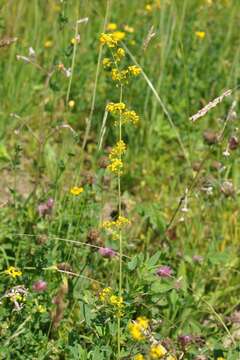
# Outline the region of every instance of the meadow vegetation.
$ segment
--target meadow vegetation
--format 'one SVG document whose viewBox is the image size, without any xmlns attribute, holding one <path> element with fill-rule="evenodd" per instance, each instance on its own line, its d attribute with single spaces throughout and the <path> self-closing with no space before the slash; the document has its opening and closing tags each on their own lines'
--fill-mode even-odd
<svg viewBox="0 0 240 360">
<path fill-rule="evenodd" d="M 239 133 L 238 114 L 240 67 L 240 40 L 239 36 L 240 4 L 239 0 L 44 0 L 1 0 L 0 5 L 0 215 L 0 359 L 47 360 L 112 360 L 116 359 L 149 360 L 240 360 L 239 244 Z"/>
</svg>

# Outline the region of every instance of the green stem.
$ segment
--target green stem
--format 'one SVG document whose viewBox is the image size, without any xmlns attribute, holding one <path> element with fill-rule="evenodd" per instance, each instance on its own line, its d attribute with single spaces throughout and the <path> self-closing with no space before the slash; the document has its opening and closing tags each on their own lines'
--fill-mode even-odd
<svg viewBox="0 0 240 360">
<path fill-rule="evenodd" d="M 122 231 L 120 227 L 119 234 L 119 297 L 123 296 L 122 295 L 122 253 Z M 118 216 L 120 217 L 122 212 L 121 209 L 121 201 L 122 203 L 121 194 L 121 176 L 119 172 L 118 174 Z M 121 319 L 119 315 L 118 320 L 118 359 L 120 359 L 121 345 Z M 120 111 L 119 124 L 119 141 L 123 140 L 122 139 L 122 115 Z M 123 87 L 121 83 L 120 92 L 120 103 L 122 102 L 123 92 Z M 121 159 L 121 153 L 120 155 L 120 161 Z"/>
<path fill-rule="evenodd" d="M 75 38 L 74 36 L 75 42 L 74 40 L 73 54 L 71 68 L 71 73 L 69 81 L 67 93 L 66 98 L 66 103 L 68 103 L 71 89 L 73 75 L 75 63 L 76 55 L 77 42 L 78 30 L 78 20 L 76 21 L 75 32 Z"/>
<path fill-rule="evenodd" d="M 84 150 L 86 145 L 91 128 L 92 119 L 95 107 L 96 97 L 97 88 L 99 75 L 100 73 L 100 68 L 102 56 L 103 48 L 101 44 L 99 52 L 97 66 L 95 77 L 93 93 L 92 99 L 90 112 L 89 117 L 87 120 L 87 124 L 86 129 L 84 136 L 82 147 L 83 151 Z M 106 27 L 108 20 L 111 3 L 111 0 L 108 0 L 107 2 L 103 28 L 103 32 L 105 32 Z"/>
</svg>

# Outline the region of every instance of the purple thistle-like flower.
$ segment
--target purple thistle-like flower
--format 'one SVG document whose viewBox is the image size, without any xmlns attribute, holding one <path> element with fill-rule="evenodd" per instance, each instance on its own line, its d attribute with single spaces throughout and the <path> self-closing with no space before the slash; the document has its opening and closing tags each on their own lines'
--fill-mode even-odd
<svg viewBox="0 0 240 360">
<path fill-rule="evenodd" d="M 161 267 L 157 269 L 156 274 L 157 275 L 160 277 L 167 278 L 167 277 L 171 277 L 173 272 L 173 270 L 168 266 L 161 266 Z"/>
<path fill-rule="evenodd" d="M 47 206 L 49 210 L 53 208 L 54 203 L 54 199 L 53 198 L 49 198 L 46 203 Z"/>
<path fill-rule="evenodd" d="M 54 200 L 51 198 L 50 198 L 44 203 L 42 203 L 38 205 L 38 210 L 39 216 L 43 217 L 47 215 L 48 214 L 50 214 L 54 205 Z"/>
<path fill-rule="evenodd" d="M 45 215 L 47 213 L 48 209 L 47 205 L 44 203 L 42 203 L 38 205 L 38 212 L 40 217 L 41 215 L 41 217 Z"/>
<path fill-rule="evenodd" d="M 38 280 L 33 284 L 32 289 L 36 292 L 42 292 L 46 290 L 47 288 L 47 282 L 46 282 L 43 280 Z"/>
<path fill-rule="evenodd" d="M 110 258 L 115 257 L 117 255 L 116 252 L 112 249 L 108 247 L 100 247 L 98 251 L 100 255 L 104 256 L 102 257 Z"/>
</svg>

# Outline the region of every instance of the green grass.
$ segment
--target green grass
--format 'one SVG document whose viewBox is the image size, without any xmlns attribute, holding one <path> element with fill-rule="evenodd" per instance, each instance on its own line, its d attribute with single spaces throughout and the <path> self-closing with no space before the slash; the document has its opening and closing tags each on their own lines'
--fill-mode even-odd
<svg viewBox="0 0 240 360">
<path fill-rule="evenodd" d="M 120 1 L 85 0 L 79 1 L 9 1 L 3 0 L 0 5 L 0 39 L 18 37 L 17 41 L 0 49 L 0 166 L 2 174 L 0 178 L 0 359 L 82 359 L 133 359 L 136 354 L 143 354 L 145 359 L 150 359 L 150 348 L 155 338 L 169 350 L 164 360 L 171 354 L 178 359 L 239 359 L 239 288 L 239 148 L 230 151 L 230 156 L 223 155 L 232 136 L 239 137 L 238 121 L 239 75 L 239 20 L 240 2 L 231 0 L 175 0 L 166 0 L 147 2 L 142 0 Z M 126 51 L 125 66 L 138 64 L 143 72 L 123 89 L 123 101 L 140 115 L 140 125 L 123 129 L 123 138 L 128 147 L 124 162 L 124 172 L 121 178 L 122 213 L 131 220 L 131 225 L 123 230 L 122 269 L 124 313 L 119 324 L 117 307 L 99 297 L 103 288 L 110 287 L 115 295 L 119 295 L 119 257 L 105 259 L 98 252 L 98 247 L 110 247 L 119 252 L 119 244 L 101 226 L 105 219 L 116 219 L 119 207 L 117 180 L 108 170 L 100 166 L 119 136 L 110 113 L 103 124 L 107 102 L 119 102 L 119 90 L 101 64 L 102 58 L 110 55 L 106 47 L 100 47 L 99 36 L 110 21 L 123 31 L 125 24 L 134 28 L 134 33 L 127 33 L 121 45 Z M 233 89 L 232 94 L 193 124 L 188 118 L 227 89 Z M 150 325 L 144 339 L 138 342 L 133 339 L 128 327 L 139 316 L 148 317 Z M 18 312 L 9 291 L 20 285 L 28 292 Z M 39 215 L 38 205 L 54 198 L 53 212 L 44 217 Z M 203 134 L 209 129 L 219 135 L 224 128 L 222 140 L 209 145 Z M 163 265 L 171 266 L 174 276 L 167 278 L 156 277 L 156 270 Z M 77 24 L 81 42 L 74 47 L 71 42 L 76 30 L 76 20 L 88 18 L 88 22 Z M 4 272 L 11 265 L 22 271 L 22 277 L 11 278 Z M 47 283 L 47 289 L 39 293 L 31 287 L 39 278 Z M 28 57 L 30 46 L 35 52 L 34 64 L 24 62 L 18 55 Z M 69 190 L 74 186 L 83 186 L 85 192 L 74 197 Z M 59 63 L 73 70 L 71 79 L 58 69 Z M 191 335 L 191 342 L 184 347 L 179 338 L 183 335 Z M 89 121 L 91 126 L 85 149 L 83 143 Z M 204 31 L 206 36 L 202 40 L 196 36 L 196 31 Z M 76 105 L 71 109 L 66 99 L 69 95 Z M 151 27 L 155 35 L 146 43 Z M 228 117 L 233 105 L 236 116 Z M 146 4 L 152 4 L 152 10 L 146 11 Z M 200 261 L 194 260 L 193 256 L 201 256 Z M 217 170 L 214 162 L 222 163 Z M 47 40 L 53 43 L 46 48 Z M 187 212 L 182 211 L 183 206 L 188 208 Z"/>
</svg>

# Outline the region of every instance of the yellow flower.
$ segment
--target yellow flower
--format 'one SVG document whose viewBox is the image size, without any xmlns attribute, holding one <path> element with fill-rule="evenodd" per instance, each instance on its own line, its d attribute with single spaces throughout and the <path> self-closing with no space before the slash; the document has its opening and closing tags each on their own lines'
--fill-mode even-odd
<svg viewBox="0 0 240 360">
<path fill-rule="evenodd" d="M 150 4 L 148 4 L 145 6 L 145 10 L 149 13 L 152 12 L 153 8 L 154 7 Z"/>
<path fill-rule="evenodd" d="M 109 302 L 110 304 L 120 308 L 123 307 L 123 298 L 115 295 L 111 295 L 109 299 Z"/>
<path fill-rule="evenodd" d="M 70 100 L 68 103 L 68 105 L 71 109 L 72 108 L 75 106 L 75 101 L 74 100 Z"/>
<path fill-rule="evenodd" d="M 71 194 L 77 196 L 81 194 L 84 190 L 82 187 L 78 187 L 76 186 L 72 188 L 71 187 L 70 192 Z"/>
<path fill-rule="evenodd" d="M 148 328 L 149 324 L 149 319 L 145 318 L 147 317 L 140 316 L 142 317 L 138 317 L 137 320 L 138 324 L 144 329 L 146 330 Z"/>
<path fill-rule="evenodd" d="M 107 166 L 107 169 L 112 172 L 115 173 L 121 174 L 121 171 L 123 167 L 123 163 L 121 159 L 115 158 L 117 159 L 111 159 L 111 163 Z"/>
<path fill-rule="evenodd" d="M 196 31 L 195 33 L 196 37 L 197 37 L 202 40 L 203 39 L 205 38 L 206 34 L 204 31 Z"/>
<path fill-rule="evenodd" d="M 119 216 L 115 223 L 116 225 L 116 227 L 120 228 L 126 225 L 130 224 L 130 223 L 129 219 L 125 218 L 127 217 Z"/>
<path fill-rule="evenodd" d="M 46 307 L 45 307 L 42 305 L 38 305 L 36 308 L 36 312 L 43 313 L 47 312 L 46 311 Z"/>
<path fill-rule="evenodd" d="M 128 69 L 130 73 L 134 76 L 138 76 L 141 72 L 141 68 L 135 65 L 131 66 L 129 66 Z"/>
<path fill-rule="evenodd" d="M 132 338 L 137 341 L 140 341 L 144 339 L 145 337 L 142 331 L 142 329 L 137 322 L 133 323 L 132 321 L 128 326 L 128 328 Z"/>
<path fill-rule="evenodd" d="M 145 317 L 138 317 L 136 320 L 136 321 L 130 323 L 128 326 L 130 333 L 133 339 L 139 341 L 144 339 L 145 338 L 144 331 L 146 331 L 148 328 L 149 324 L 149 320 Z"/>
<path fill-rule="evenodd" d="M 167 350 L 160 344 L 155 344 L 157 345 L 152 345 L 150 348 L 150 357 L 153 359 L 159 359 L 163 357 L 165 354 L 166 356 Z"/>
<path fill-rule="evenodd" d="M 226 360 L 222 357 L 217 357 L 217 360 Z"/>
<path fill-rule="evenodd" d="M 102 62 L 104 68 L 106 68 L 110 67 L 112 63 L 110 59 L 108 58 L 104 58 Z"/>
<path fill-rule="evenodd" d="M 139 353 L 140 354 L 138 354 L 134 356 L 134 360 L 144 360 L 144 356 L 143 355 Z"/>
<path fill-rule="evenodd" d="M 106 110 L 109 112 L 116 114 L 116 113 L 121 112 L 126 108 L 126 106 L 123 102 L 117 103 L 111 103 L 113 102 L 109 103 L 106 107 Z"/>
<path fill-rule="evenodd" d="M 122 41 L 125 37 L 126 36 L 125 32 L 120 31 L 116 31 L 112 33 L 112 36 L 114 40 L 118 42 L 118 41 Z"/>
<path fill-rule="evenodd" d="M 129 218 L 128 220 L 126 217 L 121 216 L 120 215 L 116 221 L 104 221 L 102 225 L 103 228 L 108 229 L 119 228 L 124 226 L 130 224 Z"/>
<path fill-rule="evenodd" d="M 111 159 L 121 155 L 125 153 L 126 151 L 126 145 L 123 140 L 119 140 L 121 141 L 118 141 L 116 145 L 113 148 L 110 153 L 109 158 Z"/>
<path fill-rule="evenodd" d="M 99 40 L 102 45 L 106 45 L 110 48 L 112 48 L 116 46 L 117 45 L 117 41 L 115 37 L 114 38 L 113 34 L 108 34 L 102 33 L 100 36 Z"/>
<path fill-rule="evenodd" d="M 102 302 L 105 302 L 107 299 L 112 293 L 112 288 L 108 287 L 105 288 L 100 292 L 99 297 Z"/>
<path fill-rule="evenodd" d="M 113 68 L 111 74 L 113 82 L 114 81 L 122 81 L 127 79 L 128 71 L 129 70 L 121 70 L 121 71 L 115 68 Z"/>
<path fill-rule="evenodd" d="M 9 266 L 11 267 L 7 267 L 9 268 L 5 270 L 4 273 L 8 275 L 13 278 L 14 278 L 18 277 L 22 275 L 22 272 L 14 267 L 13 266 Z"/>
<path fill-rule="evenodd" d="M 120 61 L 125 55 L 125 50 L 122 48 L 118 48 L 117 53 L 116 51 L 116 56 L 115 57 L 117 61 Z"/>
<path fill-rule="evenodd" d="M 77 37 L 71 39 L 71 45 L 74 45 L 80 43 L 80 35 L 75 36 Z"/>
<path fill-rule="evenodd" d="M 115 227 L 115 221 L 104 221 L 102 225 L 103 228 L 109 229 L 113 227 L 114 225 Z"/>
<path fill-rule="evenodd" d="M 51 48 L 53 45 L 53 41 L 51 40 L 46 40 L 44 44 L 44 47 L 47 48 Z"/>
<path fill-rule="evenodd" d="M 109 23 L 107 26 L 107 30 L 110 31 L 115 31 L 117 28 L 117 24 L 115 23 Z"/>
<path fill-rule="evenodd" d="M 124 26 L 124 31 L 126 32 L 133 33 L 134 32 L 134 28 L 127 25 Z"/>
<path fill-rule="evenodd" d="M 132 110 L 133 111 L 128 110 L 128 111 L 123 112 L 122 117 L 122 122 L 125 123 L 131 122 L 134 126 L 135 125 L 139 122 L 139 117 L 136 113 L 136 112 Z"/>
</svg>

